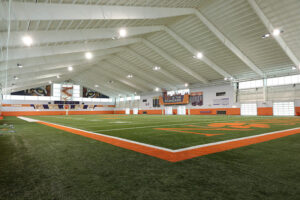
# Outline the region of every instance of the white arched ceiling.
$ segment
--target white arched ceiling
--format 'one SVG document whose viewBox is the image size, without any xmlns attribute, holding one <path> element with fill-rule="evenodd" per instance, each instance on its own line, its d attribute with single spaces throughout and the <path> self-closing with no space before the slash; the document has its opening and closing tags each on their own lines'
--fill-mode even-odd
<svg viewBox="0 0 300 200">
<path fill-rule="evenodd" d="M 192 85 L 207 85 L 222 82 L 224 78 L 232 77 L 237 80 L 242 80 L 299 73 L 300 47 L 299 39 L 300 31 L 300 19 L 298 13 L 300 6 L 300 1 L 262 0 L 243 0 L 229 1 L 207 0 L 179 0 L 169 1 L 143 0 L 129 1 L 119 0 L 114 2 L 93 0 L 77 0 L 71 1 L 63 0 L 41 1 L 37 3 L 32 0 L 25 1 L 17 0 L 11 2 L 10 15 L 8 1 L 1 1 L 0 8 L 0 78 L 2 86 L 15 90 L 45 84 L 50 81 L 57 82 L 69 79 L 93 88 L 108 95 L 115 96 L 119 94 L 131 95 L 135 92 L 142 92 L 153 91 L 155 87 L 167 89 L 183 88 L 185 83 Z M 263 34 L 272 32 L 277 27 L 284 32 L 279 36 L 262 39 Z M 23 44 L 22 37 L 27 35 L 33 38 L 33 46 L 28 47 Z M 124 28 L 128 31 L 126 38 L 120 38 L 118 32 L 120 28 Z M 93 53 L 93 59 L 89 60 L 85 59 L 84 54 L 89 51 Z M 193 58 L 200 52 L 204 55 L 201 59 Z M 73 66 L 75 71 L 69 72 L 67 66 Z M 130 74 L 134 76 L 129 80 L 126 76 Z M 161 69 L 154 71 L 155 65 Z M 16 67 L 20 63 L 24 68 Z"/>
</svg>

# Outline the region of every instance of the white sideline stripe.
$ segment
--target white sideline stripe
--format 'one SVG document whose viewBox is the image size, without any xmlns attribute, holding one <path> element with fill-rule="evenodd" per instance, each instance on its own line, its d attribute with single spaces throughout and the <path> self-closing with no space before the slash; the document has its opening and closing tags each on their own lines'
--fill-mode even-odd
<svg viewBox="0 0 300 200">
<path fill-rule="evenodd" d="M 174 150 L 174 152 L 178 152 L 194 149 L 202 147 L 212 146 L 214 145 L 226 143 L 230 142 L 243 140 L 246 139 L 254 138 L 263 136 L 268 135 L 274 134 L 287 131 L 295 130 L 300 129 L 299 127 L 295 128 L 289 129 L 277 131 L 266 133 L 261 134 L 257 135 L 249 136 L 233 139 L 222 141 L 216 142 L 205 144 L 193 146 L 185 148 L 177 149 L 179 150 Z"/>
<path fill-rule="evenodd" d="M 113 136 L 111 136 L 99 133 L 92 132 L 84 130 L 66 126 L 49 122 L 38 120 L 30 121 L 34 119 L 32 119 L 24 117 L 17 117 L 19 118 L 29 122 L 38 122 L 38 121 L 56 125 L 68 128 L 85 132 L 96 135 L 99 135 L 104 137 L 116 139 L 127 142 L 137 144 L 144 146 L 158 149 L 163 150 L 174 153 L 179 152 L 181 152 L 193 149 L 210 146 L 236 141 L 238 141 L 251 138 L 261 137 L 261 136 L 274 134 L 286 131 L 288 131 L 300 129 L 299 127 L 290 129 L 282 130 L 266 133 L 261 134 L 252 136 L 248 136 L 239 138 L 222 141 L 209 143 L 207 144 L 198 145 L 180 149 L 174 150 L 166 148 L 148 144 L 143 143 L 130 140 L 117 137 Z"/>
<path fill-rule="evenodd" d="M 138 144 L 140 145 L 149 147 L 163 150 L 171 152 L 174 152 L 174 150 L 166 148 L 153 145 L 143 143 L 130 140 L 126 139 L 113 136 L 105 135 L 106 134 L 97 133 L 93 132 L 80 129 L 66 126 L 54 123 L 38 120 L 37 119 L 37 123 L 38 121 L 47 123 L 55 125 L 64 127 L 72 129 L 81 131 L 96 135 L 99 135 L 104 137 L 111 138 L 119 140 L 124 141 L 131 143 Z"/>
<path fill-rule="evenodd" d="M 16 117 L 23 120 L 24 120 L 28 122 L 37 122 L 38 120 L 33 119 L 25 117 Z"/>
</svg>

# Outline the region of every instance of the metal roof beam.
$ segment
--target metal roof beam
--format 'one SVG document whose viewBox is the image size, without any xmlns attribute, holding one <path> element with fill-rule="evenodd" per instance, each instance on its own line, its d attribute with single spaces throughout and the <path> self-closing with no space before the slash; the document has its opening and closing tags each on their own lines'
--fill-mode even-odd
<svg viewBox="0 0 300 200">
<path fill-rule="evenodd" d="M 93 51 L 106 49 L 123 46 L 129 45 L 135 43 L 140 42 L 141 40 L 137 38 L 131 38 L 133 39 L 128 38 L 130 39 L 122 39 L 115 41 L 111 41 L 97 42 L 90 44 L 73 44 L 56 46 L 36 47 L 24 48 L 20 48 L 10 49 L 9 52 L 9 56 L 8 60 L 13 60 L 30 58 L 48 56 L 60 54 L 67 54 L 80 52 Z M 4 61 L 4 59 L 1 59 L 0 61 Z M 6 53 L 6 50 L 3 52 Z M 81 56 L 84 58 L 84 55 Z"/>
<path fill-rule="evenodd" d="M 147 58 L 139 54 L 132 49 L 131 48 L 127 48 L 125 47 L 128 52 L 129 52 L 141 61 L 147 65 L 148 65 L 152 70 L 154 66 L 159 66 L 158 64 L 154 63 Z M 180 84 L 184 84 L 185 82 L 185 81 L 177 77 L 166 70 L 162 68 L 158 71 L 165 75 L 166 77 L 175 81 L 179 83 Z"/>
<path fill-rule="evenodd" d="M 203 77 L 197 73 L 190 69 L 186 66 L 174 58 L 172 57 L 164 51 L 147 40 L 143 39 L 142 38 L 142 42 L 147 46 L 156 52 L 167 60 L 171 63 L 175 65 L 177 67 L 193 77 L 200 81 L 204 83 L 208 83 L 208 81 Z"/>
<path fill-rule="evenodd" d="M 269 32 L 270 33 L 272 34 L 273 30 L 275 29 L 271 22 L 270 21 L 260 8 L 255 0 L 248 0 L 248 2 L 254 11 L 263 23 Z M 300 65 L 300 61 L 299 60 L 280 35 L 276 36 L 274 36 L 274 38 L 285 53 L 290 59 L 299 70 Z"/>
<path fill-rule="evenodd" d="M 116 20 L 125 19 L 123 20 L 132 19 L 154 19 L 187 15 L 193 13 L 193 9 L 187 8 L 171 8 L 149 7 L 120 6 L 87 5 L 76 4 L 34 3 L 12 2 L 11 5 L 12 14 L 11 16 L 11 20 L 103 20 L 118 19 Z M 0 9 L 1 18 L 8 20 L 8 3 L 4 2 Z"/>
<path fill-rule="evenodd" d="M 178 35 L 174 31 L 167 27 L 164 27 L 164 30 L 170 35 L 180 44 L 187 50 L 193 54 L 195 56 L 201 51 L 197 51 L 193 46 L 188 43 Z M 207 57 L 204 54 L 203 57 L 199 60 L 201 60 L 205 63 L 210 67 L 221 75 L 228 78 L 232 77 L 232 75 L 231 75 L 225 71 L 220 67 L 212 61 Z"/>
<path fill-rule="evenodd" d="M 32 37 L 34 41 L 33 45 L 49 43 L 65 42 L 80 41 L 100 39 L 106 39 L 119 38 L 119 34 L 118 32 L 119 28 L 101 28 L 97 29 L 93 29 L 73 30 L 57 30 L 43 31 L 11 32 L 10 35 L 9 46 L 25 46 L 22 40 L 22 36 L 28 36 Z M 163 26 L 143 26 L 139 27 L 126 27 L 127 33 L 127 38 L 133 36 L 160 31 L 163 30 Z M 0 40 L 5 41 L 7 40 L 7 33 L 3 32 L 0 35 Z"/>
<path fill-rule="evenodd" d="M 122 63 L 126 65 L 126 67 L 134 73 L 142 77 L 149 82 L 154 84 L 149 84 L 152 85 L 154 89 L 155 88 L 159 86 L 160 87 L 167 87 L 174 88 L 173 86 L 164 80 L 159 79 L 152 75 L 151 76 L 142 70 L 137 66 L 133 63 L 126 60 L 117 55 L 114 55 L 114 57 L 115 57 L 122 61 Z"/>
<path fill-rule="evenodd" d="M 230 50 L 251 69 L 258 74 L 263 77 L 264 75 L 263 71 L 258 68 L 240 49 L 234 44 L 213 24 L 199 11 L 195 9 L 195 15 L 199 18 L 202 23 L 206 25 L 211 32 Z"/>
</svg>

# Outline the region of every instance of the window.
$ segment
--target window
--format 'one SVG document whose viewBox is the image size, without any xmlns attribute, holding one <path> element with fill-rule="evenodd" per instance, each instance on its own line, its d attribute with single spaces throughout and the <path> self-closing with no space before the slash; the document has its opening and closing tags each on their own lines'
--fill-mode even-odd
<svg viewBox="0 0 300 200">
<path fill-rule="evenodd" d="M 125 114 L 128 115 L 130 114 L 130 108 L 126 108 L 125 110 Z"/>
<path fill-rule="evenodd" d="M 133 108 L 133 114 L 136 114 L 134 115 L 138 114 L 138 108 Z"/>
<path fill-rule="evenodd" d="M 62 96 L 61 95 L 61 84 L 53 84 L 53 96 L 58 97 Z"/>
<path fill-rule="evenodd" d="M 291 76 L 280 77 L 272 78 L 268 78 L 267 81 L 267 86 L 275 86 L 282 85 L 295 84 L 300 83 L 300 75 L 293 75 Z"/>
<path fill-rule="evenodd" d="M 190 92 L 190 90 L 188 89 L 181 89 L 183 90 L 169 91 L 168 90 L 167 95 L 171 96 L 177 94 L 181 94 L 182 95 L 191 93 Z"/>
<path fill-rule="evenodd" d="M 244 82 L 240 82 L 239 85 L 239 89 L 245 89 L 254 88 L 263 87 L 263 81 L 261 78 L 260 80 L 248 81 Z"/>
<path fill-rule="evenodd" d="M 172 107 L 165 107 L 165 115 L 172 115 L 173 113 Z"/>
<path fill-rule="evenodd" d="M 294 116 L 295 112 L 294 106 L 294 102 L 275 102 L 273 105 L 273 115 L 276 116 Z"/>
<path fill-rule="evenodd" d="M 79 98 L 80 96 L 80 86 L 78 85 L 73 85 L 73 100 L 75 98 Z"/>
<path fill-rule="evenodd" d="M 257 104 L 241 104 L 241 115 L 255 115 L 256 117 L 257 113 Z"/>
<path fill-rule="evenodd" d="M 216 96 L 225 96 L 226 94 L 226 92 L 218 92 L 217 91 Z"/>
<path fill-rule="evenodd" d="M 178 106 L 177 110 L 177 114 L 180 115 L 186 115 L 186 106 Z"/>
</svg>

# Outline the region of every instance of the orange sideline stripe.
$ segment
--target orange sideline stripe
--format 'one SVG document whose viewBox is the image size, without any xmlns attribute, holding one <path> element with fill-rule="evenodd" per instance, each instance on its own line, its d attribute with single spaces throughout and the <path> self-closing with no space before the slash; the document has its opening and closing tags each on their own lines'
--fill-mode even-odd
<svg viewBox="0 0 300 200">
<path fill-rule="evenodd" d="M 259 143 L 284 137 L 300 133 L 300 128 L 290 130 L 282 131 L 278 131 L 273 133 L 254 136 L 242 138 L 237 138 L 236 140 L 222 141 L 218 143 L 214 144 L 201 145 L 180 150 L 170 150 L 170 151 L 158 148 L 152 145 L 148 146 L 146 144 L 131 142 L 129 140 L 125 141 L 121 139 L 115 137 L 113 138 L 109 136 L 97 135 L 90 132 L 59 125 L 41 121 L 36 122 L 42 124 L 52 127 L 69 132 L 86 137 L 90 138 L 124 148 L 155 157 L 172 162 L 176 162 L 201 156 L 233 149 L 241 147 Z"/>
</svg>

